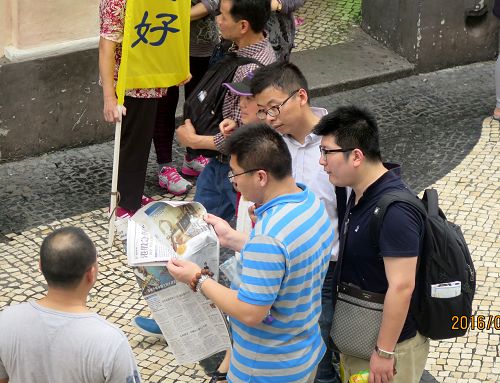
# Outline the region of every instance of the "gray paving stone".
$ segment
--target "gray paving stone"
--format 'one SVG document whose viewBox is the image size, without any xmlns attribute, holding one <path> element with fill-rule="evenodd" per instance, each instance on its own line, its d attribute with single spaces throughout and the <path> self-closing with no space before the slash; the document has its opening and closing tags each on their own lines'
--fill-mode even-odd
<svg viewBox="0 0 500 383">
<path fill-rule="evenodd" d="M 374 112 L 381 128 L 381 143 L 385 159 L 402 162 L 405 178 L 414 189 L 419 190 L 446 174 L 470 151 L 479 137 L 481 118 L 489 114 L 493 103 L 493 63 L 483 63 L 412 77 L 314 99 L 312 104 L 332 110 L 337 106 L 352 103 L 366 107 Z M 0 235 L 4 241 L 9 233 L 17 233 L 28 228 L 108 206 L 112 163 L 112 142 L 52 153 L 38 157 L 16 162 L 0 164 Z M 157 185 L 155 155 L 152 149 L 148 170 L 145 193 L 152 196 L 163 194 L 163 190 Z M 174 149 L 174 159 L 176 166 L 180 168 L 183 151 L 175 144 Z"/>
</svg>

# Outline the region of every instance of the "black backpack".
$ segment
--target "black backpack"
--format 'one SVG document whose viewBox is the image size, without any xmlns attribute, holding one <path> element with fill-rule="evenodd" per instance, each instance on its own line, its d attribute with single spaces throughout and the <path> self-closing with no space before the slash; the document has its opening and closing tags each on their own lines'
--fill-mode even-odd
<svg viewBox="0 0 500 383">
<path fill-rule="evenodd" d="M 197 134 L 212 136 L 219 132 L 219 124 L 223 120 L 222 111 L 224 99 L 228 89 L 221 84 L 232 82 L 235 73 L 239 66 L 254 63 L 261 66 L 260 62 L 252 58 L 237 56 L 233 51 L 225 54 L 223 58 L 219 60 L 210 67 L 190 95 L 185 101 L 184 106 L 184 119 L 191 119 Z M 194 150 L 190 149 L 189 151 L 209 157 L 217 156 L 218 152 L 211 150 Z"/>
<path fill-rule="evenodd" d="M 461 231 L 460 227 L 448 221 L 438 205 L 438 196 L 435 189 L 426 189 L 422 200 L 407 190 L 397 190 L 386 193 L 381 197 L 376 206 L 370 224 L 370 235 L 374 246 L 378 247 L 380 229 L 387 207 L 394 202 L 405 202 L 419 210 L 424 218 L 425 230 L 421 255 L 418 262 L 415 290 L 411 300 L 410 310 L 416 321 L 418 330 L 421 334 L 434 340 L 453 338 L 465 335 L 468 327 L 462 325 L 462 318 L 466 318 L 468 325 L 472 312 L 472 305 L 476 283 L 476 276 L 474 266 L 465 240 Z M 458 296 L 446 298 L 436 298 L 431 295 L 432 285 L 445 284 L 449 285 L 440 285 L 441 290 L 450 288 L 451 282 L 461 282 L 461 292 Z"/>
</svg>

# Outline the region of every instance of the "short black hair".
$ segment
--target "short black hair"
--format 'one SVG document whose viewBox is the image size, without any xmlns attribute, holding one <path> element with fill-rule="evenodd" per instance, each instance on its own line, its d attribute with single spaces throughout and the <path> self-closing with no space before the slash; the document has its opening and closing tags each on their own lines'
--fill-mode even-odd
<svg viewBox="0 0 500 383">
<path fill-rule="evenodd" d="M 272 175 L 274 179 L 281 180 L 292 175 L 292 162 L 291 155 L 286 144 L 281 135 L 265 123 L 246 124 L 240 128 L 230 136 L 226 143 L 227 153 L 237 156 L 238 165 L 245 170 L 256 169 L 261 169 L 265 170 Z"/>
<path fill-rule="evenodd" d="M 354 106 L 342 106 L 323 117 L 314 129 L 314 133 L 318 135 L 325 136 L 329 135 L 334 136 L 337 144 L 342 148 L 359 148 L 370 162 L 382 161 L 379 142 L 379 133 L 376 121 L 372 113 L 365 109 Z"/>
<path fill-rule="evenodd" d="M 41 270 L 49 286 L 65 288 L 73 288 L 79 283 L 84 275 L 96 261 L 97 257 L 96 249 L 92 241 L 82 229 L 75 227 L 64 227 L 54 231 L 43 240 L 40 250 L 40 260 Z"/>
<path fill-rule="evenodd" d="M 249 22 L 251 29 L 256 33 L 262 32 L 264 29 L 270 17 L 271 11 L 271 0 L 232 0 L 232 5 L 230 11 L 231 15 L 235 21 L 245 20 Z"/>
<path fill-rule="evenodd" d="M 309 90 L 307 81 L 301 71 L 295 64 L 288 62 L 278 62 L 258 68 L 255 72 L 251 82 L 251 90 L 252 94 L 256 95 L 260 93 L 270 86 L 282 90 L 287 93 L 291 93 L 298 89 L 304 89 L 307 93 Z"/>
</svg>

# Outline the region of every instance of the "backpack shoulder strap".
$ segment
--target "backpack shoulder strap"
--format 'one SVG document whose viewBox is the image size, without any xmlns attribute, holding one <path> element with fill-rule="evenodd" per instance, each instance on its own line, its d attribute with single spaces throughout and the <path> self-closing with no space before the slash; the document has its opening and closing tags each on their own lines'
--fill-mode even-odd
<svg viewBox="0 0 500 383">
<path fill-rule="evenodd" d="M 439 215 L 438 195 L 436 190 L 434 189 L 425 189 L 423 197 L 423 201 L 425 201 L 427 208 L 427 212 L 429 217 L 438 217 Z"/>
<path fill-rule="evenodd" d="M 373 246 L 377 248 L 379 247 L 379 243 L 380 229 L 387 209 L 393 202 L 403 202 L 415 207 L 425 218 L 427 215 L 427 211 L 424 205 L 416 195 L 407 190 L 395 190 L 384 194 L 377 203 L 370 221 L 370 236 Z"/>
<path fill-rule="evenodd" d="M 239 56 L 237 55 L 233 52 L 228 52 L 224 57 L 224 59 L 230 60 L 237 64 L 236 66 L 240 66 L 254 63 L 260 67 L 265 65 L 256 59 L 251 57 Z"/>
</svg>

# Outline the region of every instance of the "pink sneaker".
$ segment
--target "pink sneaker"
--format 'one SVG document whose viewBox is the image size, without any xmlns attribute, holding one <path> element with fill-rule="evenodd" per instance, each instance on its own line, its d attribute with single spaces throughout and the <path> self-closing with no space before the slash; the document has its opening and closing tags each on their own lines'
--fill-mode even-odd
<svg viewBox="0 0 500 383">
<path fill-rule="evenodd" d="M 168 166 L 164 166 L 161 170 L 158 175 L 159 179 L 159 185 L 164 188 L 170 193 L 176 195 L 182 195 L 188 192 L 192 188 L 192 184 L 180 176 L 176 168 Z"/>
<path fill-rule="evenodd" d="M 201 155 L 195 158 L 194 158 L 190 161 L 187 160 L 187 156 L 185 154 L 183 164 L 181 171 L 184 175 L 193 176 L 198 176 L 202 171 L 208 163 L 209 161 L 208 159 Z"/>
<path fill-rule="evenodd" d="M 141 199 L 141 205 L 142 207 L 152 202 L 155 202 L 155 200 L 151 198 L 144 195 L 143 195 Z"/>
</svg>

